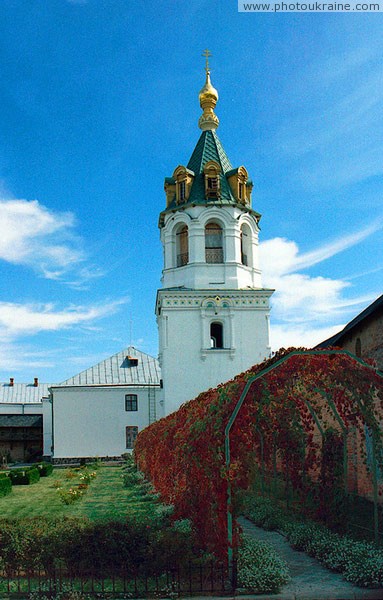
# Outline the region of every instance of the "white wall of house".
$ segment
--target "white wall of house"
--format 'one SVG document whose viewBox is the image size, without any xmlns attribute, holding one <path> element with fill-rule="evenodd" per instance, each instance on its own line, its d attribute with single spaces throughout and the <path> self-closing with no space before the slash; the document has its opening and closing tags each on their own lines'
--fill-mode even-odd
<svg viewBox="0 0 383 600">
<path fill-rule="evenodd" d="M 117 457 L 127 451 L 126 434 L 126 427 L 137 427 L 139 432 L 149 424 L 149 386 L 136 387 L 130 386 L 86 386 L 82 387 L 52 387 L 53 403 L 53 459 L 68 458 L 95 457 Z M 125 411 L 125 397 L 127 395 L 137 394 L 138 411 Z M 162 392 L 158 385 L 152 388 L 155 394 L 159 413 L 161 407 L 158 402 Z"/>
<path fill-rule="evenodd" d="M 40 415 L 43 411 L 41 402 L 36 403 L 30 403 L 26 404 L 20 403 L 0 403 L 0 414 L 19 414 L 17 415 L 23 414 L 27 414 Z"/>
</svg>

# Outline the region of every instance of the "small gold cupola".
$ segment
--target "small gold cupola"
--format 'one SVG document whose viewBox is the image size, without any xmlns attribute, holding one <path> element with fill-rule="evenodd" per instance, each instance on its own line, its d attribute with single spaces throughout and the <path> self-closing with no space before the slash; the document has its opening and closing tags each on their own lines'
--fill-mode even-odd
<svg viewBox="0 0 383 600">
<path fill-rule="evenodd" d="M 206 79 L 205 84 L 199 94 L 199 100 L 203 113 L 200 118 L 198 124 L 203 131 L 217 129 L 220 121 L 213 111 L 216 105 L 219 97 L 216 89 L 212 86 L 210 78 L 210 72 L 208 59 L 211 54 L 209 50 L 205 50 L 203 54 L 206 59 L 206 67 L 205 65 Z"/>
</svg>

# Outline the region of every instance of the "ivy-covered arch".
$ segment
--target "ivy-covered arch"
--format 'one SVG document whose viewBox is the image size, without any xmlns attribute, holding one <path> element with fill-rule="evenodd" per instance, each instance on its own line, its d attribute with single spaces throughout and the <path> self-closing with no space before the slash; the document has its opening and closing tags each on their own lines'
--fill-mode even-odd
<svg viewBox="0 0 383 600">
<path fill-rule="evenodd" d="M 365 454 L 365 430 L 369 431 L 373 443 L 375 462 L 380 461 L 382 447 L 380 429 L 383 395 L 382 376 L 371 366 L 344 351 L 294 351 L 280 352 L 273 358 L 185 404 L 176 412 L 154 424 L 139 434 L 136 444 L 135 455 L 140 468 L 151 480 L 166 502 L 174 504 L 176 517 L 190 517 L 198 531 L 201 542 L 223 559 L 236 546 L 234 505 L 236 493 L 249 485 L 253 464 L 262 462 L 286 474 L 292 488 L 303 496 L 313 481 L 320 488 L 323 479 L 322 452 L 324 437 L 332 431 L 342 439 L 343 483 L 346 488 L 349 465 L 348 455 L 350 451 L 348 440 L 352 431 L 356 440 L 361 461 L 360 468 L 371 481 L 371 489 L 366 491 L 377 501 L 379 490 L 376 478 L 364 464 Z"/>
</svg>

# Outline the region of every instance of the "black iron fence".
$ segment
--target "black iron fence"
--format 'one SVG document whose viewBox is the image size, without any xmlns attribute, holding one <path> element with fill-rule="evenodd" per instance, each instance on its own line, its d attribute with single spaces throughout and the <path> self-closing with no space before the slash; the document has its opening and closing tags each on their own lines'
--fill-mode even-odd
<svg viewBox="0 0 383 600">
<path fill-rule="evenodd" d="M 227 569 L 224 565 L 213 562 L 198 564 L 191 563 L 181 567 L 170 567 L 160 575 L 154 576 L 138 575 L 134 577 L 123 572 L 116 573 L 101 577 L 95 573 L 73 574 L 64 569 L 58 569 L 53 572 L 47 572 L 40 570 L 26 572 L 17 570 L 10 572 L 0 572 L 0 597 L 12 598 L 26 598 L 32 593 L 34 598 L 39 595 L 53 598 L 57 595 L 67 594 L 70 598 L 70 591 L 89 596 L 117 598 L 125 597 L 129 598 L 172 597 L 190 596 L 203 593 L 208 595 L 227 594 L 232 592 L 227 575 Z"/>
</svg>

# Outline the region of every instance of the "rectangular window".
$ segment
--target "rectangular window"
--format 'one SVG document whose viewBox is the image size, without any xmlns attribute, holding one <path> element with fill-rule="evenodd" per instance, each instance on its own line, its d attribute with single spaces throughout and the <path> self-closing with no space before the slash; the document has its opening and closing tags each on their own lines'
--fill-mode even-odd
<svg viewBox="0 0 383 600">
<path fill-rule="evenodd" d="M 205 185 L 206 185 L 206 194 L 207 198 L 217 198 L 219 195 L 219 184 L 218 177 L 207 177 Z"/>
<path fill-rule="evenodd" d="M 209 190 L 213 190 L 213 191 L 218 189 L 218 179 L 215 177 L 209 177 L 208 180 L 208 186 L 207 186 Z"/>
<path fill-rule="evenodd" d="M 136 426 L 127 426 L 126 429 L 126 448 L 129 449 L 133 449 L 138 433 L 138 427 Z"/>
<path fill-rule="evenodd" d="M 187 181 L 183 180 L 179 182 L 179 202 L 181 202 L 185 201 L 186 197 L 186 182 Z"/>
<path fill-rule="evenodd" d="M 136 394 L 127 394 L 129 395 L 125 395 L 125 410 L 128 411 L 137 411 L 138 409 L 138 399 Z"/>
</svg>

